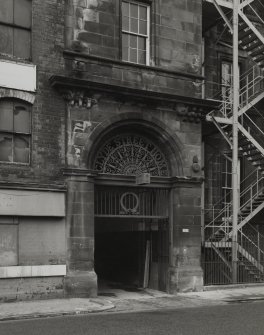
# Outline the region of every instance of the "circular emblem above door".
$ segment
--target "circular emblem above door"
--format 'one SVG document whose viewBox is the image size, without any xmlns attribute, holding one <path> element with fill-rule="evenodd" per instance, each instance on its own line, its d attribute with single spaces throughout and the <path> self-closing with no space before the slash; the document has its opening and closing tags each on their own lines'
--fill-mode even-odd
<svg viewBox="0 0 264 335">
<path fill-rule="evenodd" d="M 122 209 L 119 214 L 123 214 L 132 215 L 138 214 L 139 200 L 139 199 L 138 195 L 133 192 L 127 192 L 123 193 L 120 199 L 120 205 Z"/>
</svg>

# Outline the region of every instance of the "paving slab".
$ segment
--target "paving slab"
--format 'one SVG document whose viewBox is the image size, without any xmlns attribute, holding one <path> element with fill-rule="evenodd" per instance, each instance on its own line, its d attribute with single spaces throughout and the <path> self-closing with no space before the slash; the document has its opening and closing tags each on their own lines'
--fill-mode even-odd
<svg viewBox="0 0 264 335">
<path fill-rule="evenodd" d="M 221 305 L 231 303 L 250 302 L 260 300 L 264 300 L 264 285 L 260 286 L 249 286 L 241 287 L 241 286 L 223 289 L 219 287 L 214 290 L 208 290 L 201 292 L 191 292 L 179 293 L 176 295 L 171 295 L 166 293 L 148 289 L 131 291 L 122 289 L 107 289 L 100 292 L 98 298 L 91 299 L 87 298 L 55 299 L 13 302 L 0 304 L 0 321 L 46 317 L 51 317 L 67 315 L 78 315 L 92 313 L 127 313 L 143 311 L 172 309 L 191 308 L 195 308 L 207 306 Z"/>
<path fill-rule="evenodd" d="M 95 299 L 81 298 L 73 298 L 69 299 L 53 299 L 45 300 L 27 301 L 23 301 L 8 303 L 0 303 L 0 321 L 10 320 L 17 319 L 23 319 L 45 317 L 50 317 L 66 315 L 76 315 L 81 314 L 101 312 L 115 307 L 115 305 L 111 302 L 106 299 L 94 298 Z"/>
<path fill-rule="evenodd" d="M 256 286 L 241 286 L 229 288 L 224 288 L 218 287 L 218 289 L 212 290 L 208 290 L 200 292 L 179 293 L 178 296 L 187 297 L 195 297 L 201 299 L 207 300 L 222 301 L 231 301 L 245 299 L 243 300 L 250 299 L 264 299 L 264 285 L 260 285 Z"/>
</svg>

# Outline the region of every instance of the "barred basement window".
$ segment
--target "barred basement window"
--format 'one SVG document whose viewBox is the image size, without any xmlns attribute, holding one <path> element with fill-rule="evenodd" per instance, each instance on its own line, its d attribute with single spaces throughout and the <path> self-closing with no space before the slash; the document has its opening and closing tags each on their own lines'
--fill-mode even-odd
<svg viewBox="0 0 264 335">
<path fill-rule="evenodd" d="M 16 57 L 26 59 L 30 59 L 31 55 L 31 4 L 31 0 L 0 0 L 0 8 L 1 6 L 0 15 L 0 53 L 5 54 L 16 56 Z"/>
<path fill-rule="evenodd" d="M 31 109 L 30 105 L 19 101 L 13 100 L 1 100 L 0 103 L 0 162 L 20 163 L 25 164 L 29 164 L 30 160 L 30 151 L 31 129 Z"/>
<path fill-rule="evenodd" d="M 149 15 L 150 9 L 148 5 L 131 2 L 123 1 L 122 4 L 122 60 L 134 63 L 141 64 L 149 65 L 149 49 L 150 13 Z"/>
</svg>

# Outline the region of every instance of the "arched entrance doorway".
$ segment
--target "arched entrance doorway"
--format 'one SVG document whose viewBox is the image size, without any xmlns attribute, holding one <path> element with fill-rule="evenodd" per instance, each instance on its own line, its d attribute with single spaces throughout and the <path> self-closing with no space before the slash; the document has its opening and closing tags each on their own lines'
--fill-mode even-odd
<svg viewBox="0 0 264 335">
<path fill-rule="evenodd" d="M 167 182 L 170 175 L 170 166 L 166 156 L 166 150 L 159 147 L 157 139 L 136 130 L 132 131 L 124 128 L 120 131 L 116 131 L 102 140 L 94 157 L 93 169 L 99 173 L 95 186 L 95 270 L 98 276 L 99 286 L 106 281 L 114 285 L 119 285 L 127 287 L 146 287 L 166 291 L 168 278 L 167 277 L 169 261 L 169 194 L 170 190 Z"/>
</svg>

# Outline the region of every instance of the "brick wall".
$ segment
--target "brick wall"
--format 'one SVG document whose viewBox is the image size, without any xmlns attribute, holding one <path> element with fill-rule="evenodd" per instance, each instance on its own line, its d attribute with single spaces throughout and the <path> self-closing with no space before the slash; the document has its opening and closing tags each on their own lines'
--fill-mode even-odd
<svg viewBox="0 0 264 335">
<path fill-rule="evenodd" d="M 36 183 L 60 183 L 60 168 L 64 165 L 65 159 L 64 155 L 65 147 L 65 105 L 63 100 L 56 91 L 51 88 L 48 79 L 53 74 L 58 74 L 63 72 L 63 64 L 62 51 L 64 47 L 64 0 L 52 0 L 46 1 L 32 0 L 32 60 L 33 64 L 37 65 L 37 88 L 36 97 L 32 111 L 32 149 L 31 164 L 28 166 L 17 164 L 0 164 L 0 176 L 2 180 L 15 182 Z"/>
</svg>

